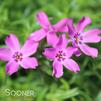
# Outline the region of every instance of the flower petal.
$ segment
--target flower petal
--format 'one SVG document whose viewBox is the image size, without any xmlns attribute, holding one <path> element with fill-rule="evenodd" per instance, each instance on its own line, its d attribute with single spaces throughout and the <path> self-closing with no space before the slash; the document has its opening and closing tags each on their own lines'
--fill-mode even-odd
<svg viewBox="0 0 101 101">
<path fill-rule="evenodd" d="M 8 47 L 12 50 L 20 50 L 20 46 L 19 42 L 17 38 L 14 34 L 11 34 L 6 38 L 5 42 Z"/>
<path fill-rule="evenodd" d="M 11 52 L 9 48 L 0 48 L 0 60 L 7 61 L 9 61 L 11 57 Z"/>
<path fill-rule="evenodd" d="M 23 52 L 24 57 L 30 56 L 30 55 L 34 54 L 37 50 L 39 43 L 32 40 L 28 39 L 25 43 L 21 50 L 22 54 Z"/>
<path fill-rule="evenodd" d="M 54 47 L 54 45 L 55 47 L 58 41 L 58 38 L 56 34 L 57 33 L 52 32 L 48 32 L 50 33 L 47 33 L 47 38 L 46 36 L 48 45 L 50 45 Z"/>
<path fill-rule="evenodd" d="M 90 30 L 86 32 L 83 33 L 83 42 L 88 43 L 97 43 L 101 41 L 101 36 L 97 36 L 101 33 L 101 30 L 97 29 L 93 29 L 91 30 Z"/>
<path fill-rule="evenodd" d="M 68 32 L 68 28 L 66 24 L 68 23 L 66 22 L 70 19 L 65 18 L 61 20 L 59 22 L 53 26 L 56 32 Z"/>
<path fill-rule="evenodd" d="M 70 58 L 78 49 L 73 47 L 70 47 L 66 48 L 68 58 Z"/>
<path fill-rule="evenodd" d="M 54 76 L 54 74 L 56 78 L 60 78 L 63 74 L 63 67 L 61 63 L 55 60 L 53 63 L 53 71 L 52 76 Z"/>
<path fill-rule="evenodd" d="M 67 23 L 68 29 L 68 31 L 69 37 L 75 36 L 74 35 L 76 32 L 76 30 L 73 24 L 73 20 L 71 19 L 70 20 L 69 19 Z"/>
<path fill-rule="evenodd" d="M 39 41 L 43 39 L 44 37 L 45 39 L 46 33 L 44 30 L 45 29 L 41 29 L 39 30 L 38 30 L 32 33 L 31 34 L 29 38 L 30 39 L 35 41 Z"/>
<path fill-rule="evenodd" d="M 13 61 L 9 61 L 6 66 L 6 73 L 10 75 L 11 75 L 16 72 L 18 71 L 19 66 L 17 62 Z"/>
<path fill-rule="evenodd" d="M 56 54 L 56 50 L 53 48 L 45 48 L 44 53 L 43 51 L 43 55 L 49 59 L 53 59 L 52 60 L 55 58 Z"/>
<path fill-rule="evenodd" d="M 66 35 L 64 34 L 62 34 L 59 38 L 58 42 L 56 46 L 58 46 L 56 47 L 61 49 L 62 48 L 66 48 L 68 40 L 66 39 Z"/>
<path fill-rule="evenodd" d="M 20 64 L 24 69 L 28 69 L 31 68 L 32 69 L 36 69 L 36 68 L 38 65 L 37 59 L 33 57 L 27 57 L 23 59 Z"/>
<path fill-rule="evenodd" d="M 37 20 L 42 27 L 46 29 L 47 28 L 51 25 L 49 19 L 48 21 L 48 16 L 42 11 L 40 11 L 37 15 L 37 17 L 36 15 Z"/>
<path fill-rule="evenodd" d="M 71 71 L 76 72 L 80 71 L 80 69 L 77 63 L 72 59 L 66 59 L 63 64 L 65 67 Z"/>
<path fill-rule="evenodd" d="M 88 45 L 84 44 L 83 44 L 79 46 L 82 52 L 89 56 L 93 57 L 94 58 L 98 56 L 98 50 L 95 48 L 89 47 Z"/>
<path fill-rule="evenodd" d="M 78 48 L 77 51 L 74 52 L 74 54 L 78 57 L 80 57 L 82 53 L 81 52 Z"/>
<path fill-rule="evenodd" d="M 82 19 L 78 22 L 77 26 L 77 30 L 79 33 L 83 32 L 86 26 L 92 23 L 91 19 L 88 17 L 82 17 Z"/>
</svg>

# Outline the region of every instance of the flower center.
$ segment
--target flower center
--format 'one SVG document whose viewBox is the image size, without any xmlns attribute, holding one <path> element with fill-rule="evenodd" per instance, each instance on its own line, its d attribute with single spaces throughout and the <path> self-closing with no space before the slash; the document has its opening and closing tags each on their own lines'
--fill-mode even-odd
<svg viewBox="0 0 101 101">
<path fill-rule="evenodd" d="M 23 54 L 19 52 L 15 52 L 13 56 L 13 59 L 17 62 L 22 61 L 23 57 Z"/>
<path fill-rule="evenodd" d="M 64 61 L 66 58 L 66 52 L 65 52 L 62 50 L 58 51 L 58 53 L 56 55 L 56 59 L 59 61 Z"/>
<path fill-rule="evenodd" d="M 74 35 L 73 40 L 73 44 L 77 46 L 77 45 L 82 44 L 83 38 L 81 35 L 82 34 L 78 34 L 78 33 Z"/>
</svg>

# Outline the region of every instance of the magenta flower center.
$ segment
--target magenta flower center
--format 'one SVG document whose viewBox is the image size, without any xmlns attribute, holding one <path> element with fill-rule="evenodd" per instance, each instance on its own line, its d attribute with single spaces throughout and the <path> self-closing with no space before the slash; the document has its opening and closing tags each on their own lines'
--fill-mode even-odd
<svg viewBox="0 0 101 101">
<path fill-rule="evenodd" d="M 58 51 L 58 53 L 56 55 L 56 59 L 59 61 L 64 61 L 66 58 L 66 53 L 62 50 Z"/>
<path fill-rule="evenodd" d="M 19 52 L 15 52 L 13 56 L 13 59 L 17 62 L 21 61 L 23 58 L 23 54 Z"/>
</svg>

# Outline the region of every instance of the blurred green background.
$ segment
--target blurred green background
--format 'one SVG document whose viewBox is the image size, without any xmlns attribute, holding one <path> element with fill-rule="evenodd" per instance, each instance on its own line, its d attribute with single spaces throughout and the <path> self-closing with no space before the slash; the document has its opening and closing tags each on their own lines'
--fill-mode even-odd
<svg viewBox="0 0 101 101">
<path fill-rule="evenodd" d="M 43 46 L 44 40 L 42 43 L 41 41 L 38 51 L 35 56 L 38 58 L 39 62 L 39 66 L 37 70 L 27 70 L 19 69 L 18 73 L 16 73 L 10 77 L 6 75 L 5 70 L 5 62 L 0 62 L 0 101 L 53 101 L 101 101 L 101 44 L 91 45 L 92 46 L 97 47 L 99 50 L 99 56 L 97 59 L 93 59 L 87 56 L 83 55 L 79 58 L 75 57 L 73 58 L 77 61 L 81 68 L 80 72 L 76 74 L 74 74 L 64 68 L 64 75 L 61 79 L 57 79 L 51 76 L 52 71 L 51 62 L 46 59 L 46 58 L 42 57 L 41 53 L 43 49 L 44 45 Z M 45 11 L 49 17 L 50 21 L 54 24 L 61 19 L 66 17 L 69 18 L 73 18 L 75 23 L 76 24 L 79 19 L 83 16 L 87 16 L 91 17 L 92 21 L 92 25 L 87 28 L 101 28 L 101 0 L 0 0 L 0 47 L 3 47 L 6 36 L 12 33 L 16 34 L 22 44 L 23 44 L 25 40 L 26 40 L 30 33 L 40 28 L 40 27 L 35 18 L 36 13 L 41 10 Z M 28 90 L 32 90 L 35 92 L 35 96 L 31 97 L 21 97 L 7 96 L 3 93 L 5 89 L 16 90 L 22 90 L 24 91 Z"/>
</svg>

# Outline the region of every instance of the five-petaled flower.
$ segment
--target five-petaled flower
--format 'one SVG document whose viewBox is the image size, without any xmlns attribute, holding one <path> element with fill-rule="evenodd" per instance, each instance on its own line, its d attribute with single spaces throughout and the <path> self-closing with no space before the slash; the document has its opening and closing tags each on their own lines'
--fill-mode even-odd
<svg viewBox="0 0 101 101">
<path fill-rule="evenodd" d="M 0 48 L 0 60 L 6 61 L 8 62 L 6 66 L 6 70 L 7 74 L 11 75 L 16 72 L 17 72 L 19 68 L 19 64 L 20 65 L 25 69 L 31 68 L 32 69 L 36 69 L 36 68 L 38 65 L 37 59 L 34 57 L 28 57 L 30 56 L 36 52 L 38 45 L 39 44 L 31 40 L 27 40 L 22 48 L 21 48 L 18 40 L 16 36 L 12 34 L 11 34 L 6 38 L 5 42 L 8 47 L 4 48 Z"/>
<path fill-rule="evenodd" d="M 58 40 L 58 36 L 55 34 L 58 32 L 67 32 L 68 31 L 68 27 L 66 26 L 67 22 L 69 19 L 65 18 L 59 21 L 57 24 L 53 25 L 52 25 L 48 19 L 48 16 L 42 11 L 41 11 L 37 14 L 37 18 L 36 16 L 37 20 L 42 27 L 43 28 L 34 32 L 30 35 L 30 39 L 34 40 L 35 41 L 39 41 L 44 38 L 46 37 L 48 45 L 56 46 L 54 45 L 56 45 L 55 42 L 56 44 Z"/>
<path fill-rule="evenodd" d="M 77 63 L 72 59 L 71 58 L 71 57 L 76 50 L 74 49 L 76 48 L 70 47 L 67 48 L 67 42 L 65 34 L 63 34 L 59 37 L 58 44 L 57 42 L 56 47 L 52 48 L 46 48 L 43 53 L 44 56 L 53 61 L 53 71 L 52 75 L 56 75 L 54 76 L 58 78 L 61 77 L 63 74 L 63 66 L 64 66 L 71 71 L 76 72 L 80 71 L 80 69 Z"/>
<path fill-rule="evenodd" d="M 84 17 L 78 22 L 77 27 L 74 27 L 73 22 L 73 20 L 69 20 L 67 26 L 68 24 L 68 33 L 70 38 L 70 42 L 72 42 L 73 47 L 78 48 L 78 50 L 74 53 L 78 56 L 81 55 L 81 51 L 87 55 L 92 57 L 94 58 L 98 56 L 98 50 L 95 48 L 90 47 L 85 43 L 97 43 L 101 41 L 101 36 L 98 35 L 101 33 L 101 30 L 97 29 L 92 29 L 88 31 L 84 32 L 85 27 L 90 24 L 91 24 L 91 19 L 88 17 Z"/>
</svg>

